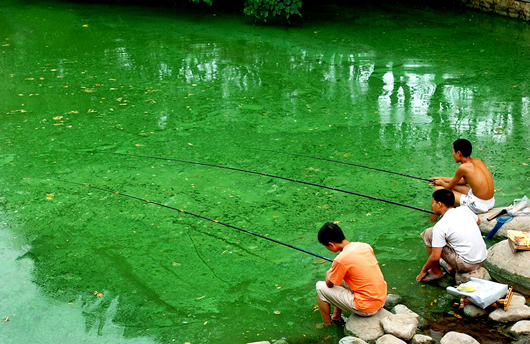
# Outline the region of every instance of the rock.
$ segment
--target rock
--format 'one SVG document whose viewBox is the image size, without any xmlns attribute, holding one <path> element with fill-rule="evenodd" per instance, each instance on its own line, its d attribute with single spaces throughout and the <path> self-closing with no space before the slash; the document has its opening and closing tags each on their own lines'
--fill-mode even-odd
<svg viewBox="0 0 530 344">
<path fill-rule="evenodd" d="M 507 230 L 517 230 L 530 231 L 530 216 L 516 216 L 511 221 L 507 222 L 496 232 L 495 237 L 500 237 L 507 238 Z M 488 234 L 493 228 L 496 224 L 498 220 L 487 221 L 487 218 L 492 215 L 497 213 L 504 208 L 494 208 L 486 213 L 482 214 L 477 214 L 481 222 L 479 227 L 483 234 Z"/>
<path fill-rule="evenodd" d="M 480 344 L 479 342 L 469 335 L 457 332 L 451 331 L 442 337 L 440 344 Z"/>
<path fill-rule="evenodd" d="M 516 337 L 522 335 L 530 335 L 530 321 L 528 320 L 521 320 L 514 324 L 509 330 L 509 332 L 516 336 Z"/>
<path fill-rule="evenodd" d="M 396 314 L 407 314 L 413 316 L 419 321 L 421 318 L 421 316 L 414 312 L 404 305 L 400 304 L 397 304 L 392 310 L 393 313 Z"/>
<path fill-rule="evenodd" d="M 488 252 L 488 256 L 484 264 L 490 275 L 496 280 L 514 287 L 514 290 L 518 291 L 526 295 L 530 295 L 530 268 L 528 268 L 528 262 L 530 262 L 530 251 L 520 251 L 513 253 L 508 243 L 508 239 L 496 244 L 489 248 Z"/>
<path fill-rule="evenodd" d="M 260 342 L 256 342 L 246 343 L 249 344 L 272 344 L 268 341 L 258 341 Z"/>
<path fill-rule="evenodd" d="M 411 339 L 414 335 L 417 329 L 418 319 L 414 315 L 410 314 L 397 314 L 386 317 L 381 320 L 381 325 L 386 333 L 407 341 Z"/>
<path fill-rule="evenodd" d="M 380 323 L 383 318 L 394 315 L 392 313 L 384 309 L 380 309 L 375 315 L 368 317 L 363 317 L 355 314 L 351 314 L 346 322 L 344 330 L 347 335 L 351 335 L 359 338 L 365 341 L 372 341 L 384 335 L 385 333 Z"/>
<path fill-rule="evenodd" d="M 385 304 L 384 307 L 386 309 L 390 309 L 394 307 L 400 302 L 401 302 L 402 297 L 400 295 L 394 294 L 388 294 L 386 298 Z"/>
<path fill-rule="evenodd" d="M 288 342 L 284 339 L 279 339 L 281 340 L 273 341 L 273 344 L 288 344 Z"/>
<path fill-rule="evenodd" d="M 465 315 L 471 318 L 476 318 L 488 315 L 488 311 L 481 308 L 473 304 L 467 304 L 466 306 L 465 304 L 463 311 Z"/>
<path fill-rule="evenodd" d="M 501 322 L 513 322 L 526 319 L 530 319 L 530 307 L 525 304 L 526 300 L 525 297 L 519 294 L 514 294 L 510 303 L 508 310 L 504 311 L 505 310 L 499 308 L 495 310 L 489 314 L 489 319 L 494 321 Z"/>
<path fill-rule="evenodd" d="M 377 338 L 376 344 L 406 344 L 406 342 L 389 334 L 386 334 L 384 335 L 378 339 Z"/>
<path fill-rule="evenodd" d="M 411 342 L 411 344 L 435 344 L 436 342 L 436 340 L 429 336 L 424 335 L 420 334 L 415 334 Z"/>
<path fill-rule="evenodd" d="M 457 285 L 470 281 L 471 277 L 477 278 L 485 280 L 491 280 L 490 274 L 488 272 L 484 267 L 480 267 L 479 269 L 473 270 L 474 271 L 463 273 L 465 272 L 456 272 L 455 275 L 455 281 Z"/>
<path fill-rule="evenodd" d="M 349 336 L 347 337 L 343 337 L 339 342 L 339 344 L 367 344 L 365 341 L 359 338 Z"/>
</svg>

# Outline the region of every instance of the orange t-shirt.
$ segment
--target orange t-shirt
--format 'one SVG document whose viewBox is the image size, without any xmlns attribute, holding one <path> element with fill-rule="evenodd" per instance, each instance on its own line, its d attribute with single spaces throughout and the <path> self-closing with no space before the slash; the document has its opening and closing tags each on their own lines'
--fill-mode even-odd
<svg viewBox="0 0 530 344">
<path fill-rule="evenodd" d="M 387 294 L 387 286 L 372 248 L 369 244 L 358 242 L 350 242 L 334 260 L 328 278 L 333 284 L 338 285 L 345 281 L 354 294 L 354 302 L 357 309 L 364 312 L 373 312 L 377 311 L 384 305 Z"/>
</svg>

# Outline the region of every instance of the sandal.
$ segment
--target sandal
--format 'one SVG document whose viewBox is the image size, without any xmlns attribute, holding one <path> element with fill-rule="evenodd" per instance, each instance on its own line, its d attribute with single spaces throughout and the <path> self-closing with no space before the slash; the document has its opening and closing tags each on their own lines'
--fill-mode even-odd
<svg viewBox="0 0 530 344">
<path fill-rule="evenodd" d="M 452 274 L 454 271 L 450 265 L 442 258 L 440 258 L 439 263 L 440 267 L 446 272 L 449 274 Z"/>
<path fill-rule="evenodd" d="M 341 317 L 341 318 L 336 320 L 332 318 L 331 317 L 331 322 L 336 325 L 340 325 L 341 326 L 345 324 L 347 320 L 348 319 L 342 316 Z"/>
</svg>

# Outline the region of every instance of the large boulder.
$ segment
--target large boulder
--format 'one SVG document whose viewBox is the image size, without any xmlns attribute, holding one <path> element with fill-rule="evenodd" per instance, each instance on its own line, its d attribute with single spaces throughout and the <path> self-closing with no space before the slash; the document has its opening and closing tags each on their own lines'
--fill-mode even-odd
<svg viewBox="0 0 530 344">
<path fill-rule="evenodd" d="M 508 239 L 507 239 L 496 244 L 489 248 L 487 258 L 484 265 L 493 279 L 514 287 L 514 290 L 526 295 L 530 295 L 530 270 L 529 266 L 530 258 L 530 251 L 518 251 L 514 253 L 511 249 L 508 243 Z"/>
<path fill-rule="evenodd" d="M 363 317 L 355 314 L 351 314 L 348 319 L 345 325 L 345 334 L 353 336 L 359 338 L 365 341 L 372 341 L 384 335 L 385 333 L 380 323 L 382 319 L 394 315 L 389 311 L 384 309 L 380 309 L 375 315 L 367 317 Z"/>
<path fill-rule="evenodd" d="M 496 232 L 495 236 L 500 237 L 507 238 L 507 230 L 515 230 L 530 231 L 530 216 L 518 216 L 507 222 Z M 493 228 L 496 224 L 498 220 L 487 221 L 487 218 L 494 214 L 496 214 L 500 211 L 506 208 L 494 208 L 486 213 L 482 214 L 477 214 L 481 222 L 479 227 L 483 234 L 488 234 Z"/>
<path fill-rule="evenodd" d="M 394 336 L 389 334 L 386 334 L 381 337 L 377 339 L 376 344 L 407 344 L 406 342 Z"/>
<path fill-rule="evenodd" d="M 469 335 L 457 332 L 451 331 L 442 337 L 440 344 L 480 344 L 479 342 Z"/>
<path fill-rule="evenodd" d="M 390 334 L 403 340 L 408 341 L 413 337 L 417 329 L 418 323 L 418 319 L 414 315 L 410 314 L 397 314 L 386 317 L 381 320 L 381 325 L 386 334 Z"/>
<path fill-rule="evenodd" d="M 471 280 L 471 277 L 477 278 L 485 280 L 491 280 L 491 278 L 488 272 L 485 268 L 481 266 L 477 269 L 470 272 L 456 272 L 455 275 L 455 280 L 457 285 L 467 282 Z"/>
<path fill-rule="evenodd" d="M 359 338 L 354 337 L 350 336 L 346 336 L 348 337 L 343 337 L 343 338 L 339 340 L 339 344 L 367 344 L 365 341 Z"/>
<path fill-rule="evenodd" d="M 515 293 L 512 298 L 508 308 L 506 311 L 500 308 L 495 310 L 489 314 L 489 319 L 498 322 L 508 323 L 509 322 L 514 322 L 527 319 L 530 319 L 530 307 L 525 304 L 526 300 L 525 297 L 519 294 Z"/>
</svg>

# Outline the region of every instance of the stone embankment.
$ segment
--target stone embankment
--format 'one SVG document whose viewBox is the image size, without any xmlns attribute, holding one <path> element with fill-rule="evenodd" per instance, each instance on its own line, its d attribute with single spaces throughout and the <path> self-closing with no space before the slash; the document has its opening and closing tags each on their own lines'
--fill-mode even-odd
<svg viewBox="0 0 530 344">
<path fill-rule="evenodd" d="M 399 302 L 401 298 L 396 295 L 390 294 L 384 308 L 373 316 L 363 317 L 351 314 L 344 327 L 345 338 L 340 339 L 339 344 L 367 344 L 371 343 L 380 344 L 433 344 L 437 343 L 436 339 L 421 333 L 420 327 L 423 322 L 419 315 L 401 304 L 394 305 L 395 302 Z M 511 324 L 505 334 L 514 339 L 513 343 L 524 344 L 530 343 L 530 319 L 530 308 L 526 303 L 526 298 L 519 294 L 514 294 L 507 312 L 498 307 L 492 311 L 488 308 L 484 310 L 472 304 L 465 305 L 464 314 L 470 317 L 481 317 L 487 314 L 489 320 L 502 324 Z M 453 331 L 445 334 L 438 343 L 443 344 L 481 344 L 478 340 L 467 334 Z M 248 343 L 249 344 L 289 344 L 285 339 L 271 342 L 267 341 Z"/>
<path fill-rule="evenodd" d="M 461 0 L 461 3 L 467 7 L 478 9 L 482 11 L 489 12 L 493 12 L 502 15 L 526 21 L 530 21 L 530 2 L 526 0 Z"/>
</svg>

